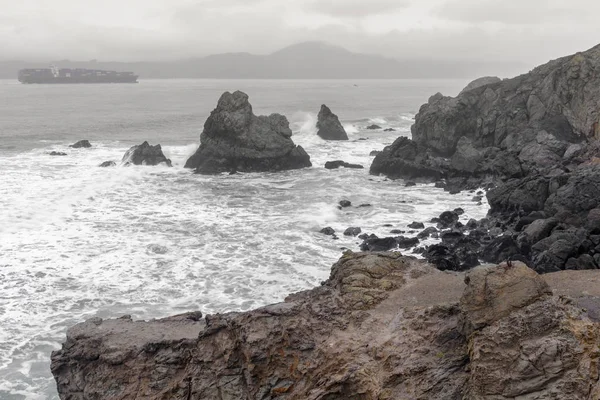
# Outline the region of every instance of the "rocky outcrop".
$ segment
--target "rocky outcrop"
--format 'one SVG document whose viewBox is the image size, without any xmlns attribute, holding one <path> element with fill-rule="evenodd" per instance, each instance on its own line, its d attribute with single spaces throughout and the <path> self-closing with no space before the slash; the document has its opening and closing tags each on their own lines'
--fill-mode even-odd
<svg viewBox="0 0 600 400">
<path fill-rule="evenodd" d="M 146 141 L 139 145 L 133 146 L 126 152 L 122 160 L 123 164 L 127 165 L 131 164 L 136 165 L 146 165 L 155 166 L 163 163 L 171 168 L 171 159 L 167 159 L 163 152 L 160 144 L 153 146 Z"/>
<path fill-rule="evenodd" d="M 412 140 L 401 138 L 375 158 L 371 170 L 372 174 L 384 174 L 394 178 L 422 178 L 432 180 L 442 177 L 454 181 L 463 188 L 473 187 L 503 178 L 517 178 L 540 172 L 561 164 L 568 149 L 570 157 L 581 143 L 600 137 L 600 45 L 585 52 L 552 61 L 516 78 L 490 83 L 464 91 L 455 98 L 435 95 L 419 110 L 412 128 Z M 412 154 L 406 152 L 409 147 Z"/>
<path fill-rule="evenodd" d="M 463 93 L 480 87 L 497 83 L 502 81 L 501 79 L 497 77 L 487 76 L 476 79 L 468 84 L 459 94 L 463 94 Z"/>
<path fill-rule="evenodd" d="M 90 148 L 92 147 L 91 143 L 87 140 L 81 140 L 77 142 L 69 146 L 69 147 L 74 148 Z"/>
<path fill-rule="evenodd" d="M 547 275 L 542 279 L 522 264 L 476 269 L 468 275 L 442 272 L 421 261 L 392 253 L 359 254 L 347 253 L 333 266 L 330 277 L 321 287 L 291 295 L 284 302 L 248 312 L 210 315 L 201 320 L 199 312 L 148 322 L 135 322 L 127 317 L 115 320 L 93 319 L 69 329 L 63 349 L 52 354 L 52 369 L 61 399 L 94 399 L 115 398 L 236 400 L 241 399 L 421 399 L 596 399 L 600 394 L 598 378 L 600 289 L 588 271 L 573 271 Z M 580 293 L 571 299 L 563 296 Z"/>
<path fill-rule="evenodd" d="M 279 114 L 272 114 L 268 116 L 255 116 L 248 100 L 248 95 L 240 91 L 232 93 L 226 92 L 220 98 L 217 105 L 205 123 L 200 139 L 201 144 L 196 153 L 187 160 L 185 167 L 195 169 L 196 173 L 207 174 L 216 174 L 224 172 L 254 172 L 277 171 L 297 169 L 311 166 L 310 157 L 301 146 L 296 146 L 291 138 L 292 134 L 287 118 Z"/>
<path fill-rule="evenodd" d="M 326 140 L 349 140 L 346 132 L 338 118 L 326 105 L 322 105 L 320 110 L 318 114 L 318 118 L 316 126 L 318 136 Z"/>
<path fill-rule="evenodd" d="M 325 164 L 325 168 L 328 169 L 336 169 L 341 167 L 353 169 L 361 169 L 365 168 L 361 165 L 348 163 L 341 160 L 337 160 L 335 161 L 327 161 Z"/>
</svg>

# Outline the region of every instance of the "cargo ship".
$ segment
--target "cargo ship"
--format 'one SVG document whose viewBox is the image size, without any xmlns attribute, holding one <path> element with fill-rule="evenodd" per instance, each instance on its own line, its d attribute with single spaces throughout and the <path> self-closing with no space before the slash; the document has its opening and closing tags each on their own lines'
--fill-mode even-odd
<svg viewBox="0 0 600 400">
<path fill-rule="evenodd" d="M 132 72 L 124 72 L 84 69 L 59 69 L 53 66 L 49 68 L 33 69 L 21 69 L 18 74 L 18 79 L 21 83 L 28 84 L 59 84 L 82 83 L 137 83 L 138 76 Z"/>
</svg>

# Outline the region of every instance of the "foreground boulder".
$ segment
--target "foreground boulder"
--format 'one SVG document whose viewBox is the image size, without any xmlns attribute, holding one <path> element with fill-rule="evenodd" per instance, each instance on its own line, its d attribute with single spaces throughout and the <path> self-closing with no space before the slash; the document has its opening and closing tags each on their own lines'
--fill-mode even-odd
<svg viewBox="0 0 600 400">
<path fill-rule="evenodd" d="M 155 166 L 163 163 L 170 167 L 172 166 L 171 160 L 166 158 L 162 151 L 160 144 L 152 146 L 146 141 L 139 145 L 133 146 L 126 152 L 122 160 L 122 164 L 145 165 Z"/>
<path fill-rule="evenodd" d="M 113 320 L 92 319 L 69 329 L 63 349 L 52 353 L 52 369 L 61 399 L 85 398 L 154 399 L 270 399 L 277 398 L 322 400 L 345 399 L 597 399 L 600 394 L 598 375 L 600 335 L 600 290 L 589 271 L 572 271 L 546 275 L 541 278 L 521 264 L 474 270 L 470 275 L 442 272 L 419 260 L 403 257 L 398 253 L 347 253 L 333 266 L 330 278 L 320 287 L 288 296 L 284 302 L 248 312 L 210 315 L 202 319 L 199 312 L 148 322 L 134 322 L 129 317 Z"/>
<path fill-rule="evenodd" d="M 92 147 L 91 143 L 87 140 L 81 140 L 73 144 L 68 147 L 75 148 L 90 148 Z"/>
<path fill-rule="evenodd" d="M 185 167 L 195 169 L 196 173 L 207 174 L 216 174 L 224 172 L 256 172 L 277 171 L 297 169 L 311 166 L 310 158 L 303 148 L 294 144 L 291 138 L 292 134 L 287 118 L 279 114 L 272 114 L 268 116 L 257 116 L 253 114 L 252 107 L 248 100 L 248 95 L 240 91 L 232 93 L 226 92 L 220 98 L 217 105 L 205 123 L 200 139 L 201 143 L 196 153 L 187 160 Z"/>
<path fill-rule="evenodd" d="M 320 110 L 318 114 L 318 118 L 316 126 L 318 136 L 326 140 L 349 140 L 346 132 L 338 118 L 326 105 L 322 105 Z"/>
</svg>

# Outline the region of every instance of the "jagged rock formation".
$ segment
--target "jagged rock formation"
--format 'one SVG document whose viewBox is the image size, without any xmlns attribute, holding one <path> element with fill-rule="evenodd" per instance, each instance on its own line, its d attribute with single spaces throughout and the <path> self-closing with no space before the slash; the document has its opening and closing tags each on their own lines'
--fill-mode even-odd
<svg viewBox="0 0 600 400">
<path fill-rule="evenodd" d="M 346 132 L 338 118 L 327 106 L 323 104 L 318 114 L 318 118 L 316 126 L 318 136 L 326 140 L 349 140 Z"/>
<path fill-rule="evenodd" d="M 347 253 L 332 268 L 330 279 L 321 287 L 291 295 L 284 302 L 248 312 L 206 316 L 203 320 L 195 313 L 149 322 L 135 322 L 127 317 L 115 320 L 93 319 L 69 329 L 63 349 L 52 354 L 52 367 L 61 399 L 199 399 L 224 400 L 285 398 L 290 400 L 377 399 L 597 399 L 600 394 L 598 375 L 600 356 L 599 346 L 600 288 L 590 271 L 574 271 L 545 275 L 546 282 L 521 263 L 478 269 L 467 275 L 441 272 L 422 261 L 403 257 L 398 253 Z M 579 294 L 572 298 L 561 296 Z"/>
<path fill-rule="evenodd" d="M 296 146 L 291 139 L 292 134 L 287 118 L 279 114 L 272 114 L 268 116 L 257 116 L 253 114 L 252 107 L 248 100 L 248 95 L 240 91 L 232 93 L 226 92 L 220 98 L 217 105 L 205 123 L 200 139 L 201 143 L 197 152 L 186 161 L 185 168 L 194 168 L 197 173 L 208 174 L 215 174 L 223 172 L 258 172 L 297 169 L 311 166 L 310 157 L 301 146 Z"/>
<path fill-rule="evenodd" d="M 73 144 L 68 147 L 75 148 L 90 148 L 92 147 L 91 143 L 87 140 L 81 140 Z"/>
<path fill-rule="evenodd" d="M 476 79 L 468 84 L 459 94 L 459 95 L 471 90 L 484 86 L 496 83 L 501 82 L 501 79 L 497 77 L 487 76 Z"/>
<path fill-rule="evenodd" d="M 341 167 L 353 169 L 361 169 L 365 168 L 361 165 L 357 164 L 348 163 L 342 160 L 337 160 L 333 161 L 327 161 L 325 164 L 325 168 L 328 169 L 336 169 Z"/>
<path fill-rule="evenodd" d="M 477 87 L 463 92 L 456 98 L 435 95 L 419 110 L 412 128 L 411 150 L 417 154 L 407 154 L 406 149 L 408 145 L 405 138 L 400 138 L 376 157 L 371 168 L 371 173 L 413 179 L 420 169 L 426 172 L 422 177 L 432 179 L 438 176 L 455 180 L 462 187 L 475 186 L 495 178 L 517 178 L 558 165 L 562 162 L 569 147 L 600 136 L 600 45 L 585 52 L 552 61 L 518 77 Z"/>
<path fill-rule="evenodd" d="M 163 163 L 170 167 L 172 167 L 171 160 L 166 158 L 162 151 L 160 144 L 152 146 L 146 141 L 139 145 L 133 146 L 126 152 L 121 162 L 126 165 L 130 164 L 137 165 L 149 165 L 154 166 Z"/>
</svg>

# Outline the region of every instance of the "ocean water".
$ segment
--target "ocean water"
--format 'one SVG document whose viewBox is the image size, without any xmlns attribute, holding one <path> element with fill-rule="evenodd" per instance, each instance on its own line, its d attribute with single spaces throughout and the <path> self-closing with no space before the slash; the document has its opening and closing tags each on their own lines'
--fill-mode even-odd
<svg viewBox="0 0 600 400">
<path fill-rule="evenodd" d="M 346 248 L 357 250 L 360 240 L 342 236 L 345 227 L 360 226 L 364 232 L 385 236 L 393 229 L 404 229 L 412 221 L 427 221 L 447 209 L 465 208 L 464 220 L 484 217 L 488 207 L 470 202 L 471 194 L 450 195 L 428 184 L 405 188 L 404 182 L 369 176 L 370 152 L 390 144 L 400 135 L 410 136 L 410 126 L 419 107 L 435 91 L 455 96 L 468 82 L 458 80 L 288 81 L 241 80 L 142 80 L 138 85 L 21 85 L 12 81 L 0 81 L 0 399 L 58 399 L 49 367 L 51 350 L 59 349 L 68 327 L 92 317 L 110 318 L 130 314 L 136 319 L 151 319 L 194 310 L 210 313 L 250 309 L 283 300 L 287 294 L 315 286 L 328 277 L 331 266 Z M 185 161 L 196 149 L 204 122 L 224 90 L 248 92 L 255 114 L 283 113 L 289 118 L 294 140 L 312 156 L 313 168 L 277 173 L 200 176 L 182 168 Z M 165 154 L 173 160 L 174 168 L 145 166 L 98 168 L 101 161 L 120 161 L 127 148 L 145 141 L 162 144 Z M 316 115 L 322 102 L 328 105 L 340 118 L 351 139 L 347 142 L 324 142 L 316 136 Z M 325 170 L 324 162 L 339 159 L 364 165 L 365 170 Z M 72 149 L 67 146 L 82 138 L 92 141 L 92 149 Z M 319 233 L 319 229 L 331 225 L 338 233 L 338 241 Z M 364 128 L 374 123 L 397 132 L 370 131 Z M 354 206 L 340 211 L 336 206 L 341 199 L 350 200 Z M 69 153 L 64 157 L 47 155 L 52 150 Z M 368 202 L 372 207 L 355 207 Z"/>
</svg>

